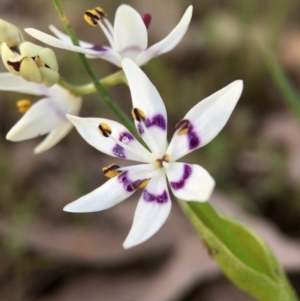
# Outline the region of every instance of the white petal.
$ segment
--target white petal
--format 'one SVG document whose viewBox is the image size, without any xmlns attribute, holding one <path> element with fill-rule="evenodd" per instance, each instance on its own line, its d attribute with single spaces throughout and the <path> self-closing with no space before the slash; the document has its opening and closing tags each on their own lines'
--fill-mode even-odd
<svg viewBox="0 0 300 301">
<path fill-rule="evenodd" d="M 175 161 L 190 152 L 209 143 L 221 130 L 227 122 L 243 90 L 243 83 L 241 80 L 237 80 L 203 100 L 193 107 L 182 120 L 187 120 L 190 124 L 190 129 L 186 134 L 178 135 L 177 130 L 175 133 L 168 148 L 167 152 L 171 157 L 173 161 Z"/>
<path fill-rule="evenodd" d="M 34 95 L 42 95 L 42 92 L 44 88 L 44 86 L 40 84 L 38 84 L 31 82 L 26 81 L 19 76 L 9 73 L 0 73 L 0 90 L 5 91 L 9 91 L 21 93 L 26 93 Z"/>
<path fill-rule="evenodd" d="M 153 45 L 141 53 L 136 59 L 136 63 L 140 66 L 144 64 L 150 60 L 151 58 L 156 57 L 171 50 L 177 46 L 185 34 L 187 30 L 192 16 L 193 8 L 192 6 L 189 6 L 179 23 L 172 31 L 169 35 L 159 42 Z"/>
<path fill-rule="evenodd" d="M 166 172 L 170 186 L 174 195 L 178 198 L 182 200 L 191 201 L 197 201 L 201 202 L 208 201 L 210 197 L 215 185 L 215 181 L 211 176 L 205 169 L 198 165 L 194 165 L 183 163 L 173 162 L 166 168 Z"/>
<path fill-rule="evenodd" d="M 66 34 L 57 29 L 54 25 L 50 25 L 49 28 L 59 39 L 66 42 L 71 45 L 73 45 L 71 38 Z M 94 45 L 90 43 L 82 41 L 79 41 L 80 46 L 84 48 L 92 48 Z"/>
<path fill-rule="evenodd" d="M 123 4 L 118 7 L 116 14 L 114 24 L 114 35 L 115 49 L 118 53 L 130 48 L 136 49 L 137 53 L 147 48 L 147 30 L 145 25 L 140 14 L 134 9 L 128 5 Z"/>
<path fill-rule="evenodd" d="M 144 169 L 137 167 L 137 169 L 133 168 L 136 166 L 131 166 L 129 171 L 125 171 L 120 175 L 113 178 L 109 180 L 101 186 L 90 193 L 69 204 L 64 207 L 63 211 L 74 212 L 92 212 L 104 210 L 113 207 L 133 194 L 136 190 L 130 186 L 131 183 L 142 179 L 146 179 L 148 175 L 148 163 L 147 165 L 143 165 Z"/>
<path fill-rule="evenodd" d="M 70 115 L 67 115 L 68 119 L 72 122 L 82 137 L 91 145 L 100 151 L 109 155 L 120 158 L 136 161 L 145 162 L 149 162 L 149 153 L 131 134 L 124 126 L 117 122 L 111 120 L 100 118 L 82 118 Z M 105 137 L 101 134 L 99 130 L 99 124 L 104 123 L 110 127 L 112 131 L 111 135 L 109 137 Z"/>
<path fill-rule="evenodd" d="M 34 149 L 34 153 L 37 154 L 47 151 L 58 143 L 70 132 L 73 127 L 73 125 L 72 124 L 68 122 L 64 122 L 49 133 L 45 139 Z"/>
<path fill-rule="evenodd" d="M 64 122 L 48 134 L 46 138 L 34 149 L 34 153 L 37 154 L 45 151 L 51 148 L 59 142 L 70 132 L 73 127 L 73 123 L 72 125 L 67 119 L 66 122 Z M 71 102 L 68 109 L 68 113 L 78 115 L 82 105 L 82 98 L 80 97 L 75 97 L 71 96 L 72 97 Z M 67 91 L 63 89 L 57 86 L 54 86 L 51 90 L 51 91 L 56 89 L 54 88 L 61 89 L 60 93 Z M 60 101 L 67 101 L 68 97 L 66 96 Z M 70 98 L 70 94 L 67 92 L 67 93 L 69 97 Z"/>
<path fill-rule="evenodd" d="M 144 190 L 142 195 L 138 203 L 135 213 L 132 227 L 123 245 L 125 248 L 129 248 L 139 244 L 150 238 L 152 236 L 159 230 L 166 220 L 169 215 L 171 208 L 171 201 L 168 190 L 164 173 L 160 173 L 157 177 L 151 179 L 151 180 L 147 186 Z"/>
<path fill-rule="evenodd" d="M 20 141 L 33 138 L 49 133 L 66 120 L 65 115 L 54 105 L 52 100 L 48 98 L 39 101 L 34 104 L 8 133 L 6 137 L 8 140 L 15 141 Z"/>
<path fill-rule="evenodd" d="M 31 28 L 26 28 L 25 31 L 30 35 L 48 45 L 55 47 L 88 55 L 92 55 L 103 59 L 115 64 L 120 67 L 121 58 L 119 54 L 111 49 L 110 47 L 106 46 L 93 45 L 92 48 L 85 48 L 77 46 L 71 44 L 67 41 L 63 41 L 52 36 L 35 29 Z"/>
<path fill-rule="evenodd" d="M 141 130 L 141 125 L 137 120 L 135 123 L 140 134 L 153 152 L 164 154 L 167 144 L 167 115 L 164 103 L 157 90 L 145 74 L 135 63 L 128 59 L 124 59 L 122 62 L 122 66 L 127 78 L 132 98 L 133 108 L 137 108 L 141 110 L 145 113 L 147 119 L 146 119 L 145 123 L 147 127 L 147 131 Z"/>
</svg>

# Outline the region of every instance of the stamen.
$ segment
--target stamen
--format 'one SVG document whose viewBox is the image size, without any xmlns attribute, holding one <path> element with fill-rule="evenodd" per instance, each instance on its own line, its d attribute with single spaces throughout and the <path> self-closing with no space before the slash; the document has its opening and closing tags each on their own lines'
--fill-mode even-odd
<svg viewBox="0 0 300 301">
<path fill-rule="evenodd" d="M 144 112 L 141 110 L 137 108 L 133 108 L 131 111 L 131 112 L 133 119 L 138 121 L 141 122 L 146 120 L 146 116 Z"/>
<path fill-rule="evenodd" d="M 164 155 L 162 160 L 166 162 L 170 162 L 171 161 L 170 156 L 166 154 L 167 155 Z"/>
<path fill-rule="evenodd" d="M 113 31 L 112 29 L 108 30 L 104 25 L 102 22 L 98 22 L 99 27 L 100 26 L 108 40 L 112 48 L 114 49 L 114 44 Z M 104 21 L 105 25 L 106 24 L 109 23 Z M 105 18 L 104 20 L 106 20 Z"/>
<path fill-rule="evenodd" d="M 109 178 L 112 178 L 121 174 L 123 172 L 118 169 L 121 167 L 115 164 L 112 164 L 106 167 L 103 167 L 102 170 L 105 176 Z"/>
<path fill-rule="evenodd" d="M 19 112 L 22 114 L 26 113 L 31 106 L 32 102 L 30 100 L 26 99 L 22 99 L 20 100 L 16 103 L 16 107 L 17 106 Z"/>
<path fill-rule="evenodd" d="M 145 13 L 147 14 L 143 14 L 142 17 L 142 18 L 147 29 L 149 28 L 152 17 L 151 16 L 149 13 Z"/>
<path fill-rule="evenodd" d="M 182 120 L 181 120 L 176 124 L 175 129 L 178 130 L 178 135 L 183 135 L 189 132 L 190 128 L 190 124 L 189 120 L 184 119 Z"/>
<path fill-rule="evenodd" d="M 100 123 L 98 127 L 99 130 L 101 134 L 105 137 L 109 137 L 111 135 L 112 131 L 110 127 L 105 123 Z"/>
<path fill-rule="evenodd" d="M 170 162 L 170 156 L 168 155 L 164 155 L 162 159 L 158 159 L 155 161 L 155 165 L 159 168 L 165 167 L 164 166 L 163 162 Z"/>
<path fill-rule="evenodd" d="M 92 26 L 96 26 L 98 23 L 98 21 L 103 22 L 103 19 L 107 16 L 103 9 L 99 7 L 94 8 L 96 9 L 91 9 L 86 11 L 84 14 L 84 18 L 87 23 Z"/>
<path fill-rule="evenodd" d="M 162 160 L 163 159 L 158 159 L 155 161 L 155 165 L 159 168 L 162 168 L 163 167 Z"/>
<path fill-rule="evenodd" d="M 108 15 L 107 14 L 101 7 L 97 7 L 94 9 L 98 14 L 98 15 L 102 17 L 102 19 L 107 18 Z"/>
<path fill-rule="evenodd" d="M 151 179 L 144 179 L 142 180 L 138 180 L 131 183 L 130 186 L 132 190 L 135 190 L 139 188 L 145 188 L 148 184 L 150 180 Z"/>
</svg>

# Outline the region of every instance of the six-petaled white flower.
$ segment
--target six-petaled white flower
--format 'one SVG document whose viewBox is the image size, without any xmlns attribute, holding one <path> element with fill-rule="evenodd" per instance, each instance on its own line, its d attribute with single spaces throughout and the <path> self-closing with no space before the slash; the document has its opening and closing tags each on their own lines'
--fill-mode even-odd
<svg viewBox="0 0 300 301">
<path fill-rule="evenodd" d="M 0 73 L 0 90 L 5 91 L 10 91 L 29 94 L 33 95 L 42 96 L 42 99 L 33 104 L 29 109 L 7 134 L 6 139 L 13 141 L 20 141 L 29 139 L 48 134 L 46 138 L 34 149 L 34 153 L 40 153 L 49 149 L 55 145 L 65 137 L 69 133 L 73 126 L 66 117 L 67 112 L 68 113 L 76 115 L 79 113 L 82 103 L 81 97 L 75 96 L 68 91 L 57 85 L 55 85 L 50 88 L 45 87 L 44 85 L 26 81 L 19 77 L 10 73 Z"/>
<path fill-rule="evenodd" d="M 144 188 L 136 210 L 131 230 L 124 243 L 124 247 L 128 248 L 141 243 L 156 233 L 168 217 L 171 207 L 171 202 L 166 180 L 167 176 L 170 187 L 175 196 L 182 200 L 203 202 L 208 200 L 213 190 L 215 182 L 206 170 L 198 165 L 176 162 L 180 158 L 194 150 L 207 144 L 216 136 L 225 125 L 235 106 L 242 92 L 243 84 L 241 80 L 236 81 L 203 100 L 193 107 L 177 125 L 175 133 L 169 145 L 167 143 L 167 116 L 164 104 L 157 90 L 146 76 L 136 64 L 128 59 L 123 59 L 122 66 L 127 77 L 132 96 L 133 106 L 132 112 L 138 132 L 151 151 L 143 147 L 123 125 L 111 120 L 100 118 L 83 118 L 67 115 L 70 120 L 84 139 L 95 148 L 109 155 L 120 158 L 143 162 L 143 164 L 126 167 L 120 167 L 114 164 L 108 166 L 103 169 L 104 174 L 112 178 L 103 185 L 90 193 L 67 205 L 63 210 L 71 212 L 91 212 L 103 210 L 112 207 L 129 197 L 139 188 Z"/>
<path fill-rule="evenodd" d="M 93 22 L 101 27 L 109 42 L 110 46 L 95 45 L 87 42 L 80 41 L 80 47 L 72 44 L 70 37 L 59 31 L 58 29 L 51 25 L 50 29 L 58 38 L 52 36 L 32 28 L 25 29 L 26 32 L 35 38 L 51 46 L 85 54 L 89 57 L 101 58 L 121 67 L 122 58 L 129 58 L 140 66 L 146 63 L 151 59 L 171 50 L 179 43 L 186 32 L 190 22 L 193 8 L 189 6 L 178 25 L 173 30 L 169 35 L 159 42 L 147 48 L 148 42 L 148 37 L 147 28 L 140 14 L 134 9 L 128 5 L 122 4 L 117 10 L 113 27 L 108 20 L 104 12 L 99 8 L 92 10 L 86 12 L 86 17 L 91 18 L 91 22 Z"/>
</svg>

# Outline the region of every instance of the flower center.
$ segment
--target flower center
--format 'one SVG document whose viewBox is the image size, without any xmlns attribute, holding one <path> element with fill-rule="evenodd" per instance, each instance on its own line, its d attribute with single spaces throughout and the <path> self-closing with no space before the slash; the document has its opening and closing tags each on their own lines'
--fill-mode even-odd
<svg viewBox="0 0 300 301">
<path fill-rule="evenodd" d="M 165 165 L 164 163 L 169 163 L 171 161 L 169 155 L 164 155 L 161 159 L 157 159 L 155 160 L 155 164 L 158 168 L 162 168 L 166 166 Z"/>
</svg>

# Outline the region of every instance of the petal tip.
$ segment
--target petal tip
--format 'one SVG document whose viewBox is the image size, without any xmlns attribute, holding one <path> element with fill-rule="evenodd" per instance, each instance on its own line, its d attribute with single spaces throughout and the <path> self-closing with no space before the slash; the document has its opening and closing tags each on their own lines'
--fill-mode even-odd
<svg viewBox="0 0 300 301">
<path fill-rule="evenodd" d="M 74 205 L 73 202 L 68 204 L 65 206 L 64 205 L 63 211 L 73 213 L 77 212 L 79 211 L 75 210 L 76 206 L 74 209 Z"/>
</svg>

